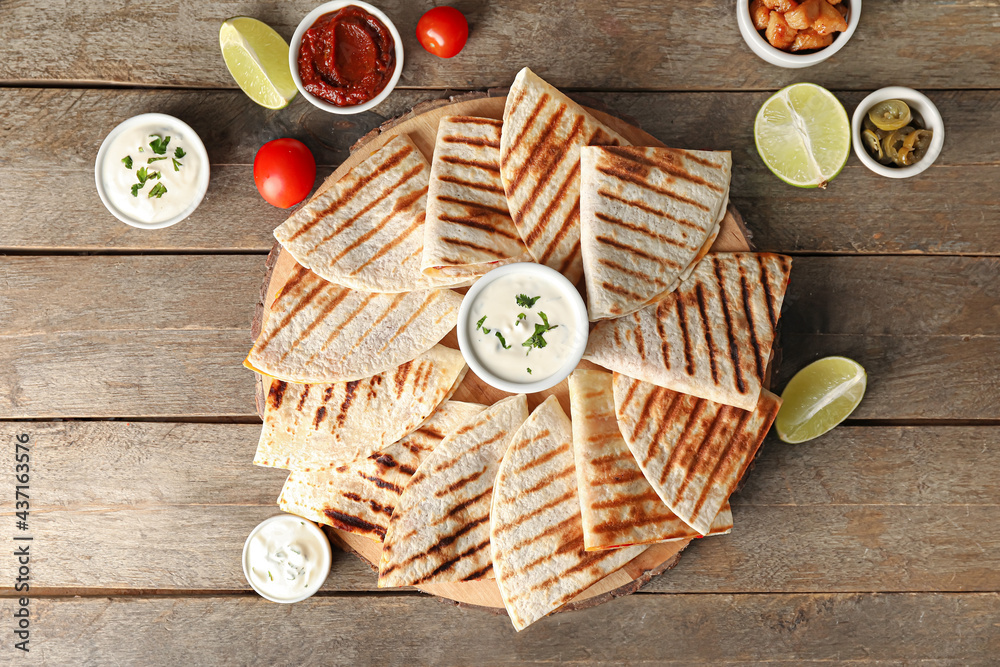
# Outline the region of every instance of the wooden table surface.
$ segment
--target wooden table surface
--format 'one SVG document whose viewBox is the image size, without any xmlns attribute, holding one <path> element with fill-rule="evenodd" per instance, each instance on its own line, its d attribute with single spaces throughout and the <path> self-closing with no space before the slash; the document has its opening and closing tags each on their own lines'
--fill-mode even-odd
<svg viewBox="0 0 1000 667">
<path fill-rule="evenodd" d="M 330 116 L 300 99 L 276 113 L 257 106 L 235 88 L 218 51 L 218 27 L 225 17 L 250 14 L 287 36 L 316 2 L 5 0 L 0 5 L 0 439 L 3 444 L 3 540 L 14 546 L 14 437 L 31 434 L 31 654 L 13 649 L 16 562 L 0 555 L 0 662 L 43 664 L 583 664 L 812 662 L 992 664 L 1000 653 L 1000 63 L 1000 9 L 994 0 L 866 1 L 857 33 L 847 47 L 823 65 L 799 71 L 773 68 L 752 54 L 738 35 L 732 2 L 694 0 L 675 2 L 579 0 L 563 3 L 456 1 L 474 26 L 467 48 L 450 61 L 423 52 L 412 36 L 417 17 L 433 3 L 379 0 L 403 34 L 407 60 L 398 89 L 379 108 L 356 116 Z M 795 256 L 782 322 L 784 356 L 776 386 L 812 359 L 842 353 L 869 369 L 868 395 L 848 423 L 814 443 L 790 447 L 771 436 L 746 488 L 732 500 L 736 526 L 731 536 L 692 543 L 677 566 L 633 595 L 590 610 L 550 616 L 518 635 L 505 617 L 457 607 L 412 590 L 377 590 L 372 572 L 353 556 L 336 552 L 332 574 L 320 594 L 295 606 L 270 604 L 251 592 L 240 569 L 240 549 L 251 528 L 272 513 L 285 473 L 251 465 L 260 423 L 254 409 L 252 374 L 241 366 L 273 228 L 287 215 L 259 198 L 250 175 L 254 151 L 267 140 L 291 135 L 311 146 L 326 176 L 365 132 L 425 101 L 509 84 L 523 65 L 589 104 L 630 119 L 671 146 L 733 150 L 732 199 L 743 213 L 757 248 Z M 916 178 L 894 181 L 871 174 L 854 156 L 827 191 L 794 189 L 771 175 L 756 154 L 752 137 L 753 114 L 772 91 L 801 80 L 833 89 L 849 112 L 871 89 L 896 84 L 922 89 L 939 105 L 948 131 L 937 164 Z M 201 134 L 213 163 L 206 200 L 191 218 L 172 228 L 148 232 L 126 227 L 106 212 L 95 191 L 93 165 L 99 144 L 116 123 L 149 110 L 177 115 Z"/>
</svg>

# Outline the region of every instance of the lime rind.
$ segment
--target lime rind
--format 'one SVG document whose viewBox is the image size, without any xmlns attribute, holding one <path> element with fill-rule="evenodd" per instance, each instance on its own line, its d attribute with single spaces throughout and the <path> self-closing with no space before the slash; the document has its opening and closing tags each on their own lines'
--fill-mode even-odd
<svg viewBox="0 0 1000 667">
<path fill-rule="evenodd" d="M 286 107 L 298 92 L 291 75 L 288 63 L 289 47 L 282 37 L 270 27 L 258 20 L 246 17 L 235 17 L 224 22 L 220 29 L 220 45 L 225 63 L 235 82 L 255 102 L 267 108 L 278 109 Z"/>
<path fill-rule="evenodd" d="M 791 444 L 796 444 L 814 439 L 828 432 L 847 418 L 860 404 L 867 386 L 867 376 L 863 366 L 845 357 L 826 357 L 803 368 L 789 381 L 782 395 L 783 403 L 775 421 L 775 427 L 780 439 Z"/>
<path fill-rule="evenodd" d="M 850 126 L 844 106 L 826 89 L 811 83 L 799 83 L 787 87 L 772 95 L 760 108 L 755 119 L 754 128 L 755 145 L 762 160 L 772 173 L 788 184 L 804 188 L 824 187 L 841 172 L 850 154 Z"/>
</svg>

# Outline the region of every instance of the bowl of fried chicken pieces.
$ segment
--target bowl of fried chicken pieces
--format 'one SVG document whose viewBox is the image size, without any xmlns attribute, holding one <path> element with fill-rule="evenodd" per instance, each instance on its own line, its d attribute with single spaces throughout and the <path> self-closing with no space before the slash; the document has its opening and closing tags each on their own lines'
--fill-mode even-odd
<svg viewBox="0 0 1000 667">
<path fill-rule="evenodd" d="M 803 68 L 822 62 L 844 47 L 857 28 L 861 10 L 861 0 L 805 0 L 801 2 L 794 0 L 742 0 L 736 3 L 738 24 L 743 38 L 754 53 L 771 64 L 787 68 Z"/>
</svg>

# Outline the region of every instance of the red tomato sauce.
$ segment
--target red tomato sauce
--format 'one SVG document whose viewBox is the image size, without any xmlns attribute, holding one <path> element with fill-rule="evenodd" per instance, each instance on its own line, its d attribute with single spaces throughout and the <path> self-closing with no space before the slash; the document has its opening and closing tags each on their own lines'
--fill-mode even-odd
<svg viewBox="0 0 1000 667">
<path fill-rule="evenodd" d="M 376 17 L 359 7 L 352 5 L 320 17 L 303 35 L 298 57 L 299 74 L 305 89 L 311 94 L 337 106 L 354 106 L 369 101 L 383 90 L 391 78 L 396 66 L 394 39 L 387 27 Z"/>
</svg>

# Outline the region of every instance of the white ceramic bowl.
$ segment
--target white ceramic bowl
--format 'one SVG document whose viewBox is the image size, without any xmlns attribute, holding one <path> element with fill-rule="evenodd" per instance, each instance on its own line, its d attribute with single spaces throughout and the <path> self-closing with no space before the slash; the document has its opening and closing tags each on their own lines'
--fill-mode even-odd
<svg viewBox="0 0 1000 667">
<path fill-rule="evenodd" d="M 575 286 L 559 272 L 547 266 L 535 263 L 514 263 L 492 270 L 473 284 L 463 300 L 459 311 L 457 328 L 460 348 L 467 363 L 474 373 L 488 384 L 500 390 L 512 393 L 532 393 L 548 389 L 565 379 L 578 365 L 585 351 L 589 332 L 589 320 L 585 304 Z M 495 280 L 513 273 L 530 276 L 549 283 L 559 289 L 570 302 L 573 310 L 575 328 L 584 334 L 576 339 L 577 346 L 570 352 L 564 365 L 551 376 L 528 383 L 513 382 L 499 377 L 484 367 L 476 356 L 471 343 L 469 332 L 475 329 L 475 322 L 470 321 L 472 305 L 480 292 Z"/>
<path fill-rule="evenodd" d="M 941 153 L 944 141 L 944 123 L 940 113 L 932 101 L 920 92 L 906 87 L 892 86 L 877 90 L 862 100 L 854 112 L 852 119 L 852 141 L 855 154 L 864 165 L 876 173 L 891 178 L 900 179 L 915 176 L 930 167 Z M 922 128 L 934 131 L 930 146 L 923 158 L 913 165 L 901 167 L 883 165 L 869 154 L 861 139 L 864 118 L 870 109 L 880 102 L 892 99 L 898 99 L 906 102 L 913 114 L 920 117 Z"/>
<path fill-rule="evenodd" d="M 200 138 L 190 126 L 176 117 L 160 113 L 147 113 L 132 117 L 122 122 L 111 131 L 102 143 L 95 162 L 95 177 L 98 194 L 108 211 L 121 221 L 133 227 L 152 230 L 169 227 L 187 218 L 199 206 L 207 191 L 210 178 L 210 164 L 206 149 Z M 204 169 L 199 175 L 194 196 L 190 204 L 178 215 L 162 221 L 149 223 L 134 218 L 119 209 L 113 204 L 106 191 L 102 177 L 103 166 L 110 146 L 115 139 L 124 132 L 143 125 L 149 125 L 162 127 L 184 142 L 193 152 L 197 154 Z"/>
<path fill-rule="evenodd" d="M 313 522 L 296 515 L 282 513 L 271 517 L 263 521 L 254 528 L 248 536 L 244 544 L 242 555 L 242 564 L 245 577 L 250 586 L 262 597 L 270 601 L 283 604 L 300 602 L 315 594 L 327 579 L 332 565 L 332 549 L 328 539 L 321 529 Z M 320 554 L 320 558 L 317 567 L 321 574 L 314 585 L 303 591 L 299 597 L 284 599 L 275 598 L 260 590 L 254 583 L 249 573 L 248 556 L 251 539 L 260 531 L 270 523 L 287 520 L 288 516 L 304 522 L 306 529 L 313 537 Z"/>
<path fill-rule="evenodd" d="M 354 0 L 336 0 L 319 5 L 301 21 L 290 40 L 289 57 L 289 64 L 293 80 L 299 92 L 316 107 L 335 114 L 348 115 L 364 112 L 378 105 L 392 92 L 400 77 L 404 62 L 404 52 L 400 34 L 392 22 L 382 11 L 367 3 Z M 392 76 L 383 90 L 372 99 L 362 104 L 346 107 L 334 105 L 307 92 L 304 87 L 298 71 L 298 56 L 303 35 L 322 15 L 333 12 L 351 5 L 359 7 L 378 18 L 389 30 L 394 40 L 396 63 Z"/>
<path fill-rule="evenodd" d="M 862 0 L 841 0 L 848 5 L 847 23 L 847 30 L 837 34 L 831 44 L 813 53 L 801 54 L 783 51 L 772 46 L 754 27 L 749 9 L 750 0 L 737 0 L 736 5 L 737 20 L 742 37 L 754 53 L 771 64 L 785 68 L 802 68 L 811 66 L 827 60 L 846 45 L 857 28 L 861 14 Z"/>
</svg>

